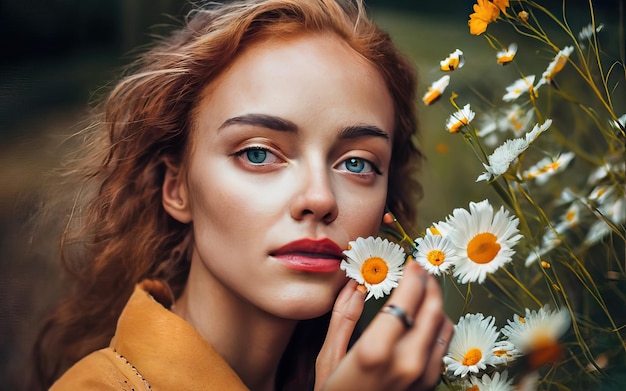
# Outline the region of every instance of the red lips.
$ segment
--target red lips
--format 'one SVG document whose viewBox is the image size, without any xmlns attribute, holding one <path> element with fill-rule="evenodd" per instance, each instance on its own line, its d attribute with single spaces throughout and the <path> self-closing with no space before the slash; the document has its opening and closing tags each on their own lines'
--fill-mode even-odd
<svg viewBox="0 0 626 391">
<path fill-rule="evenodd" d="M 302 239 L 288 243 L 269 255 L 272 256 L 288 267 L 299 271 L 324 273 L 338 271 L 343 254 L 342 249 L 335 243 L 328 239 L 315 240 L 307 239 Z"/>
</svg>

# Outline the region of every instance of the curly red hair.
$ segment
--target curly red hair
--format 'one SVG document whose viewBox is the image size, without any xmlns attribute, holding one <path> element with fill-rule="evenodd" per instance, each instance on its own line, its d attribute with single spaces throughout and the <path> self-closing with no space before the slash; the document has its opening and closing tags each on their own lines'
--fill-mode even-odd
<svg viewBox="0 0 626 391">
<path fill-rule="evenodd" d="M 88 353 L 107 346 L 114 332 L 117 318 L 137 282 L 148 277 L 166 280 L 175 294 L 179 294 L 187 279 L 192 238 L 189 225 L 179 223 L 168 215 L 162 207 L 161 191 L 166 163 L 184 169 L 199 95 L 233 60 L 243 48 L 263 39 L 292 33 L 317 32 L 336 34 L 376 67 L 384 77 L 395 104 L 395 124 L 387 206 L 404 224 L 414 222 L 419 185 L 414 177 L 422 156 L 412 142 L 416 132 L 415 96 L 416 78 L 413 67 L 398 51 L 388 35 L 368 19 L 361 2 L 277 0 L 256 0 L 209 6 L 192 11 L 184 27 L 141 56 L 102 104 L 102 112 L 95 124 L 87 130 L 89 138 L 86 157 L 72 174 L 79 179 L 81 189 L 62 240 L 64 263 L 71 277 L 72 291 L 45 323 L 36 347 L 38 375 L 43 388 L 47 388 L 66 369 Z M 285 355 L 302 356 L 301 360 L 284 360 L 281 379 L 283 387 L 303 389 L 312 378 L 312 364 L 322 342 L 327 316 L 316 320 L 301 322 Z M 311 344 L 311 332 L 318 335 L 316 343 Z M 308 341 L 301 340 L 301 335 L 308 335 Z"/>
</svg>

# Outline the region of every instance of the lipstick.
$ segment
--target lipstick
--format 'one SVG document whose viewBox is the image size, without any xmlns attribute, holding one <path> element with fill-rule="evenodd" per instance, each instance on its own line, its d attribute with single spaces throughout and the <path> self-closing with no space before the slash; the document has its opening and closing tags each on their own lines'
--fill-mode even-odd
<svg viewBox="0 0 626 391">
<path fill-rule="evenodd" d="M 343 253 L 341 248 L 335 243 L 328 239 L 315 240 L 309 239 L 301 239 L 288 243 L 270 254 L 270 255 L 289 268 L 300 271 L 315 273 L 327 273 L 334 272 L 339 269 L 340 263 L 343 258 Z"/>
</svg>

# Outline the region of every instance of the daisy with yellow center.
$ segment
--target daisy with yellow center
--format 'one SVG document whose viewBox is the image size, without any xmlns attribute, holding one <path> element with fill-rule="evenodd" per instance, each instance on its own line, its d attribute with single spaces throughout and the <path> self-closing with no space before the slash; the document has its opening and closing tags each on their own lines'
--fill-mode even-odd
<svg viewBox="0 0 626 391">
<path fill-rule="evenodd" d="M 424 237 L 415 239 L 415 243 L 416 249 L 413 253 L 413 258 L 429 273 L 437 276 L 447 271 L 454 260 L 458 258 L 453 245 L 446 237 L 439 234 L 433 234 L 428 231 Z"/>
<path fill-rule="evenodd" d="M 440 222 L 432 223 L 432 226 L 427 229 L 427 234 L 445 236 L 451 231 L 453 227 L 448 224 L 447 222 L 443 221 L 438 221 Z"/>
<path fill-rule="evenodd" d="M 550 229 L 542 236 L 541 244 L 532 249 L 529 253 L 525 261 L 525 266 L 528 267 L 534 263 L 539 259 L 562 243 L 561 239 L 559 237 L 554 230 Z"/>
<path fill-rule="evenodd" d="M 496 342 L 493 352 L 493 354 L 500 358 L 501 362 L 504 364 L 511 362 L 521 355 L 521 354 L 511 342 L 503 340 Z"/>
<path fill-rule="evenodd" d="M 464 63 L 464 59 L 463 52 L 459 49 L 457 49 L 449 55 L 446 59 L 440 61 L 440 70 L 445 71 L 452 71 L 458 68 L 463 67 Z"/>
<path fill-rule="evenodd" d="M 470 376 L 470 385 L 467 391 L 511 391 L 515 390 L 513 383 L 513 378 L 508 379 L 508 371 L 504 370 L 506 371 L 500 372 L 495 372 L 490 376 L 487 374 L 483 374 L 482 379 L 475 376 Z"/>
<path fill-rule="evenodd" d="M 494 214 L 493 208 L 487 199 L 481 202 L 469 204 L 469 211 L 458 207 L 448 219 L 448 223 L 455 228 L 448 236 L 456 249 L 459 259 L 452 261 L 454 268 L 453 275 L 462 283 L 476 282 L 482 283 L 488 273 L 493 273 L 505 264 L 511 261 L 514 253 L 513 247 L 522 237 L 517 228 L 518 220 L 502 207 Z"/>
<path fill-rule="evenodd" d="M 493 352 L 499 333 L 494 325 L 495 319 L 491 316 L 486 317 L 481 313 L 475 314 L 467 314 L 460 318 L 458 323 L 454 327 L 454 335 L 450 343 L 448 354 L 443 359 L 447 372 L 451 373 L 455 376 L 464 377 L 471 373 L 477 373 L 482 370 L 486 369 L 487 365 L 496 366 L 502 362 Z"/>
<path fill-rule="evenodd" d="M 500 51 L 496 54 L 498 64 L 506 65 L 512 62 L 516 54 L 517 50 L 517 44 L 515 43 L 511 43 L 508 48 Z"/>
<path fill-rule="evenodd" d="M 616 190 L 616 186 L 603 185 L 595 186 L 587 197 L 587 200 L 598 203 L 602 203 L 608 198 L 612 197 Z"/>
<path fill-rule="evenodd" d="M 523 178 L 527 180 L 534 180 L 538 185 L 542 185 L 546 183 L 550 177 L 564 170 L 569 164 L 575 155 L 572 151 L 561 155 L 557 158 L 548 157 L 541 160 L 523 173 Z"/>
<path fill-rule="evenodd" d="M 571 229 L 579 224 L 580 220 L 581 209 L 578 203 L 572 203 L 566 211 L 562 217 L 561 221 L 556 228 L 557 232 L 562 232 L 567 229 Z"/>
<path fill-rule="evenodd" d="M 516 314 L 511 320 L 507 320 L 508 324 L 501 329 L 501 333 L 523 354 L 526 355 L 531 369 L 536 369 L 547 363 L 552 362 L 561 356 L 563 349 L 559 341 L 561 337 L 569 327 L 570 323 L 570 318 L 569 313 L 565 310 L 550 311 L 548 307 L 545 306 L 537 311 L 533 311 L 526 309 L 524 318 Z"/>
<path fill-rule="evenodd" d="M 526 132 L 534 116 L 534 110 L 531 109 L 526 111 L 523 108 L 516 104 L 513 104 L 509 109 L 504 112 L 504 117 L 500 125 L 503 129 L 511 130 L 515 136 L 515 137 L 519 137 Z"/>
<path fill-rule="evenodd" d="M 365 300 L 369 300 L 372 296 L 377 299 L 389 294 L 394 287 L 398 286 L 398 281 L 402 275 L 403 267 L 406 257 L 404 250 L 397 244 L 381 238 L 367 237 L 369 238 L 358 238 L 354 241 L 349 242 L 349 249 L 344 251 L 345 258 L 341 263 L 340 268 L 345 271 L 347 276 L 355 280 L 360 284 L 366 286 L 368 293 Z"/>
<path fill-rule="evenodd" d="M 543 236 L 541 245 L 533 249 L 526 258 L 525 265 L 529 266 L 541 257 L 561 244 L 562 241 L 559 236 L 564 234 L 568 230 L 577 226 L 581 219 L 581 207 L 578 202 L 573 202 L 568 208 L 562 216 L 558 224 L 553 229 L 549 228 Z"/>
<path fill-rule="evenodd" d="M 520 96 L 524 93 L 530 93 L 533 89 L 533 84 L 535 80 L 535 75 L 528 75 L 530 76 L 523 77 L 517 80 L 511 85 L 506 87 L 506 94 L 502 98 L 502 100 L 508 102 L 516 100 Z"/>
<path fill-rule="evenodd" d="M 574 49 L 574 46 L 568 46 L 558 52 L 542 75 L 542 77 L 534 88 L 536 91 L 542 84 L 551 84 L 555 76 L 563 69 L 567 62 Z"/>
<path fill-rule="evenodd" d="M 437 101 L 442 95 L 449 83 L 450 79 L 450 75 L 444 75 L 430 86 L 429 86 L 428 90 L 422 99 L 426 105 L 430 105 Z"/>
<path fill-rule="evenodd" d="M 451 133 L 456 133 L 462 128 L 470 123 L 474 119 L 475 113 L 470 109 L 470 104 L 466 104 L 463 108 L 450 116 L 446 124 L 446 129 Z"/>
</svg>

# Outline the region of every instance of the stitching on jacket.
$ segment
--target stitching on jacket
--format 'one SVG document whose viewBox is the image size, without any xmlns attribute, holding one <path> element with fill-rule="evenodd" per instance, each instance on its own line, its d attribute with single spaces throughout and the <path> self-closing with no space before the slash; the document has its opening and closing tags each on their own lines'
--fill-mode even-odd
<svg viewBox="0 0 626 391">
<path fill-rule="evenodd" d="M 146 379 L 141 375 L 134 365 L 127 360 L 124 356 L 120 354 L 115 350 L 114 351 L 115 355 L 121 359 L 132 369 L 134 373 L 138 376 L 145 386 L 147 390 L 152 390 L 151 386 L 150 385 Z"/>
</svg>

